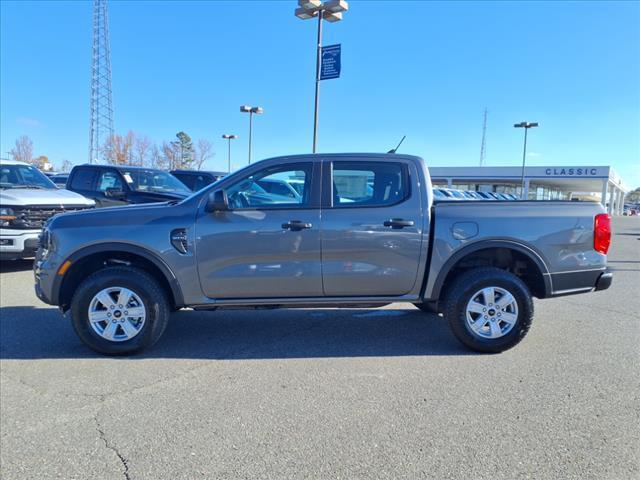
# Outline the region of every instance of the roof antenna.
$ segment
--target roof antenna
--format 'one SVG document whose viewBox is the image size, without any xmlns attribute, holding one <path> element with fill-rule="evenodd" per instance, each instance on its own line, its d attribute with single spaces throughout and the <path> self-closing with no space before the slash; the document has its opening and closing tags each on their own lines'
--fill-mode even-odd
<svg viewBox="0 0 640 480">
<path fill-rule="evenodd" d="M 390 154 L 395 154 L 398 149 L 405 139 L 406 137 L 406 135 L 404 135 L 398 144 L 394 149 L 388 151 L 387 153 Z"/>
</svg>

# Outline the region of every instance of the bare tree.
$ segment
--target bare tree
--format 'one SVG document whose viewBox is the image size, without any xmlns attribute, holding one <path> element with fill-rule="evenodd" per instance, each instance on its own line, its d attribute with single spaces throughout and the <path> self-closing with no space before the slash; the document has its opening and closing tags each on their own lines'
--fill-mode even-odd
<svg viewBox="0 0 640 480">
<path fill-rule="evenodd" d="M 160 149 L 157 144 L 153 143 L 150 149 L 149 158 L 149 164 L 152 168 L 167 169 L 167 164 L 165 158 L 164 158 Z"/>
<path fill-rule="evenodd" d="M 179 145 L 174 144 L 174 142 L 163 142 L 162 147 L 162 153 L 164 158 L 165 168 L 171 170 L 181 168 L 182 164 L 182 157 Z"/>
<path fill-rule="evenodd" d="M 199 139 L 198 141 L 197 148 L 195 154 L 195 160 L 193 164 L 196 170 L 201 170 L 206 161 L 214 157 L 213 147 L 210 141 L 206 139 Z"/>
<path fill-rule="evenodd" d="M 67 173 L 65 172 L 70 172 L 73 166 L 73 164 L 67 159 L 63 159 L 61 166 L 61 171 Z"/>
<path fill-rule="evenodd" d="M 24 162 L 28 163 L 32 163 L 33 157 L 33 142 L 28 136 L 24 135 L 18 138 L 15 142 L 15 147 L 9 153 L 11 156 L 12 160 Z"/>
<path fill-rule="evenodd" d="M 135 140 L 134 148 L 135 152 L 135 164 L 140 166 L 144 166 L 148 164 L 152 146 L 150 139 L 146 136 L 136 136 L 134 140 Z"/>
<path fill-rule="evenodd" d="M 130 165 L 133 161 L 133 147 L 136 137 L 133 131 L 129 131 L 126 136 L 116 134 L 107 140 L 103 149 L 103 157 L 106 162 L 110 164 L 121 165 Z"/>
</svg>

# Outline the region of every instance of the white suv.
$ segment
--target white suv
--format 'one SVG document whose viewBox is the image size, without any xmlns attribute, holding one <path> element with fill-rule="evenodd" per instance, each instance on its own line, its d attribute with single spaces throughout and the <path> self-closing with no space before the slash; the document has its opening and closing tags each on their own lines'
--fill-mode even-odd
<svg viewBox="0 0 640 480">
<path fill-rule="evenodd" d="M 38 239 L 43 223 L 55 214 L 94 207 L 95 202 L 80 195 L 63 189 L 58 189 L 55 184 L 35 167 L 25 163 L 16 161 L 0 160 L 0 259 L 4 260 L 33 257 L 38 245 Z"/>
</svg>

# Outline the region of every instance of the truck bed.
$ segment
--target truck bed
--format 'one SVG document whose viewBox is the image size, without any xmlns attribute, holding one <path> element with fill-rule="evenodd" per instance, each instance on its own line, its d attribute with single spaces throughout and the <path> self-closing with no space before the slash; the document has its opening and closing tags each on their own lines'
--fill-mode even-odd
<svg viewBox="0 0 640 480">
<path fill-rule="evenodd" d="M 439 291 L 438 275 L 465 252 L 469 253 L 475 249 L 504 248 L 515 246 L 539 261 L 549 290 L 543 296 L 553 296 L 593 289 L 596 280 L 606 268 L 606 256 L 593 250 L 594 216 L 602 212 L 601 204 L 593 202 L 546 201 L 437 201 L 432 206 L 431 258 L 425 298 L 436 298 Z"/>
</svg>

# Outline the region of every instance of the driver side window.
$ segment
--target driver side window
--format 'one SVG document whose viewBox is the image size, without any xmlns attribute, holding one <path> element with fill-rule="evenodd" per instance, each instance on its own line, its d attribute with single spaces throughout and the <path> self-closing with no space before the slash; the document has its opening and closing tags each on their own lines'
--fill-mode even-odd
<svg viewBox="0 0 640 480">
<path fill-rule="evenodd" d="M 98 183 L 98 191 L 103 192 L 110 188 L 121 190 L 123 189 L 122 183 L 116 172 L 112 171 L 104 171 L 100 177 Z"/>
<path fill-rule="evenodd" d="M 307 206 L 309 202 L 312 163 L 300 163 L 268 168 L 243 178 L 226 189 L 230 209 L 259 209 L 282 208 L 301 208 Z"/>
</svg>

